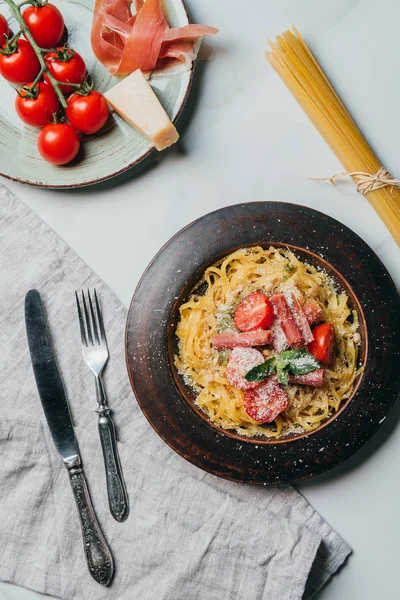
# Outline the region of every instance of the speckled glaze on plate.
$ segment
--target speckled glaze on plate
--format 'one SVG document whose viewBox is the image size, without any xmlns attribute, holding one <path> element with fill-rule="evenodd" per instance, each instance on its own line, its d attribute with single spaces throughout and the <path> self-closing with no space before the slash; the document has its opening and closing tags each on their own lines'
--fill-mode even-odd
<svg viewBox="0 0 400 600">
<path fill-rule="evenodd" d="M 92 184 L 109 179 L 138 164 L 155 149 L 151 144 L 118 116 L 112 113 L 106 126 L 97 134 L 83 137 L 84 141 L 79 158 L 66 166 L 54 166 L 41 159 L 36 146 L 38 129 L 23 125 L 14 110 L 15 88 L 0 77 L 0 92 L 2 100 L 0 104 L 0 175 L 28 184 L 42 187 L 61 188 L 78 187 Z M 120 79 L 112 76 L 96 59 L 91 48 L 90 37 L 94 0 L 51 0 L 62 12 L 68 31 L 68 44 L 82 55 L 93 78 L 95 88 L 103 93 Z M 152 80 L 151 84 L 171 119 L 176 120 L 185 104 L 192 80 L 192 71 L 181 74 Z M 189 17 L 183 0 L 164 0 L 164 9 L 171 27 L 179 27 L 189 24 Z M 8 18 L 11 29 L 17 31 L 16 21 L 11 19 L 8 7 L 2 4 L 1 13 Z"/>
<path fill-rule="evenodd" d="M 385 267 L 365 242 L 344 225 L 320 212 L 294 204 L 274 202 L 258 202 L 228 207 L 204 216 L 176 234 L 160 251 L 146 270 L 134 294 L 128 316 L 126 330 L 126 358 L 129 377 L 138 402 L 149 422 L 166 443 L 183 457 L 204 470 L 234 481 L 259 484 L 288 483 L 315 476 L 331 469 L 350 457 L 368 441 L 388 416 L 400 390 L 400 370 L 398 366 L 400 351 L 400 297 Z M 176 348 L 175 331 L 179 306 L 207 267 L 237 248 L 257 244 L 266 245 L 270 243 L 294 246 L 298 255 L 326 269 L 346 290 L 361 319 L 362 352 L 361 360 L 365 365 L 365 371 L 356 384 L 354 393 L 337 414 L 313 432 L 284 440 L 248 438 L 229 434 L 209 423 L 193 402 L 193 397 L 175 372 L 172 357 Z"/>
</svg>

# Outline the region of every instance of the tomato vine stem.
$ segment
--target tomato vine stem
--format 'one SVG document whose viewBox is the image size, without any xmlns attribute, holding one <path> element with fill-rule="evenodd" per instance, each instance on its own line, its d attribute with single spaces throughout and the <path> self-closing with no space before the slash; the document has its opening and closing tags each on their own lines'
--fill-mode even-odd
<svg viewBox="0 0 400 600">
<path fill-rule="evenodd" d="M 20 9 L 23 3 L 19 5 L 12 0 L 4 0 L 11 10 L 21 28 L 21 30 L 24 34 L 25 37 L 29 42 L 38 58 L 41 68 L 41 74 L 45 73 L 48 79 L 55 91 L 63 108 L 67 108 L 67 103 L 65 98 L 59 87 L 59 83 L 50 72 L 45 62 L 43 55 L 47 50 L 40 48 L 33 38 L 33 37 L 22 16 Z"/>
</svg>

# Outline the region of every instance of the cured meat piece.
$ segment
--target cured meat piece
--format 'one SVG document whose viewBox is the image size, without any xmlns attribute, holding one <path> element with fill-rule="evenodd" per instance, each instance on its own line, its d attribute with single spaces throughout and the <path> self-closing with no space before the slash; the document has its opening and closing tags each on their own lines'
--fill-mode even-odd
<svg viewBox="0 0 400 600">
<path fill-rule="evenodd" d="M 308 385 L 314 387 L 322 387 L 324 383 L 325 379 L 325 373 L 324 369 L 317 369 L 319 370 L 312 371 L 306 374 L 298 375 L 289 375 L 289 383 L 304 385 Z"/>
<path fill-rule="evenodd" d="M 249 347 L 266 345 L 271 343 L 272 338 L 272 334 L 270 330 L 260 330 L 243 333 L 238 333 L 234 331 L 227 330 L 212 337 L 212 345 L 216 350 L 229 349 L 240 347 Z"/>
<path fill-rule="evenodd" d="M 287 301 L 284 295 L 280 293 L 277 293 L 272 296 L 272 302 L 275 308 L 276 314 L 279 320 L 280 325 L 286 337 L 288 344 L 293 348 L 298 348 L 304 345 L 303 337 L 301 332 L 291 311 Z"/>
<path fill-rule="evenodd" d="M 219 32 L 216 28 L 205 26 L 192 24 L 181 28 L 172 28 L 167 31 L 162 44 L 160 54 L 156 65 L 153 74 L 162 73 L 166 71 L 170 74 L 175 74 L 184 72 L 191 69 L 193 61 L 197 58 L 202 38 L 205 36 L 214 36 Z"/>
<path fill-rule="evenodd" d="M 138 13 L 126 43 L 118 69 L 118 74 L 126 74 L 131 73 L 139 69 L 143 72 L 149 71 L 155 67 L 159 56 L 163 39 L 169 27 L 162 10 L 160 0 L 147 0 Z"/>
<path fill-rule="evenodd" d="M 287 408 L 288 402 L 288 398 L 284 387 L 280 385 L 276 375 L 270 377 L 261 384 L 256 389 L 246 390 L 244 397 L 244 407 L 247 414 L 253 419 L 259 423 L 271 423 L 281 412 Z"/>
<path fill-rule="evenodd" d="M 225 371 L 225 376 L 230 384 L 237 389 L 248 390 L 253 389 L 260 385 L 260 382 L 251 382 L 245 379 L 245 375 L 253 368 L 264 362 L 264 357 L 261 352 L 253 348 L 235 348 L 232 352 L 229 359 L 228 365 Z"/>
<path fill-rule="evenodd" d="M 273 348 L 279 353 L 283 352 L 289 348 L 286 337 L 280 325 L 278 320 L 275 321 L 271 329 L 273 336 L 272 341 Z"/>
<path fill-rule="evenodd" d="M 319 305 L 315 300 L 311 299 L 305 303 L 302 307 L 303 311 L 305 315 L 309 325 L 315 324 L 321 320 L 323 315 L 323 311 Z"/>
<path fill-rule="evenodd" d="M 126 0 L 96 0 L 95 4 L 91 36 L 92 49 L 97 58 L 113 74 L 127 74 L 139 69 L 143 72 L 167 69 L 177 72 L 177 66 L 181 67 L 179 72 L 190 69 L 199 49 L 199 43 L 204 36 L 214 35 L 219 31 L 215 28 L 199 25 L 190 25 L 180 28 L 170 28 L 166 20 L 162 7 L 162 0 L 136 0 L 136 14 L 132 15 L 130 9 L 131 3 Z"/>
<path fill-rule="evenodd" d="M 94 53 L 100 62 L 106 66 L 110 72 L 116 73 L 126 41 L 135 19 L 130 13 L 128 2 L 121 0 L 96 0 L 94 10 L 91 34 L 91 42 Z"/>
<path fill-rule="evenodd" d="M 224 349 L 230 349 L 238 347 L 251 347 L 269 345 L 272 341 L 273 335 L 271 330 L 259 330 L 248 332 L 242 332 L 238 333 L 231 330 L 227 330 L 217 335 L 212 339 L 212 344 L 217 350 Z"/>
<path fill-rule="evenodd" d="M 285 296 L 289 307 L 293 315 L 297 325 L 302 335 L 304 343 L 308 344 L 313 341 L 314 337 L 311 330 L 306 317 L 300 304 L 295 294 L 291 293 L 287 293 Z"/>
</svg>

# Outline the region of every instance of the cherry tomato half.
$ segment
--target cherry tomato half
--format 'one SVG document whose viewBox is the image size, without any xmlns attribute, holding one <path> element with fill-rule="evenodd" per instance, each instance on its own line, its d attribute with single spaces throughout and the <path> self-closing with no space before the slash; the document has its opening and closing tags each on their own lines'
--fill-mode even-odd
<svg viewBox="0 0 400 600">
<path fill-rule="evenodd" d="M 16 43 L 16 51 L 10 54 L 0 54 L 0 74 L 7 80 L 16 84 L 24 84 L 35 79 L 40 69 L 40 63 L 32 47 L 27 41 L 19 39 Z"/>
<path fill-rule="evenodd" d="M 107 121 L 109 113 L 108 103 L 102 94 L 92 89 L 87 95 L 80 95 L 76 93 L 72 94 L 67 101 L 68 105 L 66 111 L 66 115 L 70 123 L 79 131 L 86 134 L 91 134 L 95 133 L 101 129 Z"/>
<path fill-rule="evenodd" d="M 36 43 L 42 48 L 52 48 L 59 43 L 64 31 L 64 21 L 61 13 L 56 6 L 48 3 L 42 6 L 30 6 L 24 10 L 22 16 L 30 31 Z"/>
<path fill-rule="evenodd" d="M 51 122 L 53 113 L 57 113 L 59 109 L 59 101 L 53 88 L 46 83 L 41 82 L 33 88 L 32 83 L 20 89 L 15 102 L 15 108 L 18 115 L 24 123 L 34 127 L 43 127 Z"/>
<path fill-rule="evenodd" d="M 50 52 L 45 55 L 45 61 L 50 72 L 58 82 L 68 82 L 76 84 L 81 84 L 85 78 L 86 72 L 86 66 L 84 60 L 75 50 L 58 47 L 55 52 Z M 73 87 L 66 85 L 60 85 L 61 91 L 66 94 L 73 92 Z M 47 75 L 44 73 L 44 78 L 48 81 Z"/>
<path fill-rule="evenodd" d="M 58 165 L 63 165 L 68 163 L 76 157 L 80 147 L 80 140 L 77 132 L 69 123 L 53 123 L 47 125 L 40 131 L 37 143 L 38 149 L 42 157 L 49 162 Z"/>
<path fill-rule="evenodd" d="M 334 350 L 335 336 L 333 324 L 323 324 L 314 328 L 312 332 L 314 336 L 314 340 L 308 345 L 309 352 L 318 360 L 322 363 L 328 365 L 332 363 L 334 358 Z"/>
<path fill-rule="evenodd" d="M 0 44 L 4 44 L 4 35 L 9 36 L 10 31 L 9 30 L 8 23 L 4 16 L 0 14 Z"/>
<path fill-rule="evenodd" d="M 234 314 L 234 321 L 237 328 L 243 332 L 253 331 L 259 329 L 265 329 L 274 321 L 274 309 L 272 304 L 268 297 L 263 292 L 253 292 L 246 296 L 237 307 Z"/>
<path fill-rule="evenodd" d="M 259 423 L 268 423 L 273 422 L 280 413 L 288 407 L 288 397 L 284 388 L 280 385 L 276 376 L 272 376 L 256 388 L 245 392 L 243 404 L 246 412 L 252 419 Z"/>
</svg>

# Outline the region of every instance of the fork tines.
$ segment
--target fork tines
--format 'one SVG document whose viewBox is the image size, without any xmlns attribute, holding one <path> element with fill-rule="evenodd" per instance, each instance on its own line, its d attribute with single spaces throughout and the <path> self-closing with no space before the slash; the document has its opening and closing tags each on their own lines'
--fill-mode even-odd
<svg viewBox="0 0 400 600">
<path fill-rule="evenodd" d="M 98 344 L 99 345 L 106 344 L 106 339 L 103 321 L 97 294 L 96 289 L 93 290 L 93 294 L 91 294 L 89 289 L 86 289 L 86 295 L 84 290 L 80 290 L 80 293 L 75 291 L 80 327 L 82 344 L 86 346 Z"/>
</svg>

